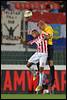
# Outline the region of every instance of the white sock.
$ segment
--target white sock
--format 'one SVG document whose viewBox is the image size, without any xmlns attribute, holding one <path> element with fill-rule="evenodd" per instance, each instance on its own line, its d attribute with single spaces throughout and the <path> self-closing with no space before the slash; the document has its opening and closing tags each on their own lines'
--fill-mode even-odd
<svg viewBox="0 0 67 100">
<path fill-rule="evenodd" d="M 36 76 L 36 70 L 35 70 L 31 68 L 29 68 L 29 69 L 33 76 Z"/>
<path fill-rule="evenodd" d="M 43 85 L 44 74 L 42 71 L 42 83 Z"/>
<path fill-rule="evenodd" d="M 42 86 L 43 81 L 44 73 L 41 73 L 40 71 L 39 76 L 39 86 Z"/>
<path fill-rule="evenodd" d="M 39 86 L 42 86 L 42 73 L 40 71 L 39 76 Z"/>
</svg>

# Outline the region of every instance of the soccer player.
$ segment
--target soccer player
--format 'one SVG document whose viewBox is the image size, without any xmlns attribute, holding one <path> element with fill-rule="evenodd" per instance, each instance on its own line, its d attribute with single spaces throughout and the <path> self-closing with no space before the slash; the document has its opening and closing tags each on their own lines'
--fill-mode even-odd
<svg viewBox="0 0 67 100">
<path fill-rule="evenodd" d="M 48 42 L 48 62 L 50 69 L 50 86 L 52 87 L 54 83 L 54 77 L 55 79 L 54 75 L 55 76 L 54 74 L 54 70 L 53 57 L 53 40 L 52 42 L 53 38 L 53 33 L 54 31 L 52 27 L 45 22 L 44 23 L 41 19 L 38 23 L 38 27 L 43 31 L 49 34 L 50 36 L 51 37 L 47 40 Z"/>
<path fill-rule="evenodd" d="M 33 40 L 28 42 L 24 41 L 23 40 L 22 38 L 22 43 L 30 45 L 32 45 L 34 42 L 37 46 L 37 50 L 28 61 L 27 66 L 30 70 L 31 65 L 33 64 L 37 64 L 39 61 L 39 83 L 35 91 L 40 91 L 42 88 L 42 84 L 43 78 L 44 72 L 43 74 L 44 67 L 46 63 L 48 55 L 47 44 L 47 38 L 49 38 L 48 34 L 47 33 L 43 34 L 39 34 L 39 32 L 35 30 L 32 31 L 32 36 L 35 38 Z"/>
</svg>

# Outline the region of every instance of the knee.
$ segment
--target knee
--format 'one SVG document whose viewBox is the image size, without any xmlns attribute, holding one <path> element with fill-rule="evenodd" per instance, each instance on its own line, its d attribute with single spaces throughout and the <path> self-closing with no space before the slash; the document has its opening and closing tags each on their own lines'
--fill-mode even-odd
<svg viewBox="0 0 67 100">
<path fill-rule="evenodd" d="M 44 69 L 44 67 L 41 67 L 39 69 L 41 73 Z"/>
<path fill-rule="evenodd" d="M 49 66 L 52 67 L 53 65 L 53 60 L 49 61 Z"/>
<path fill-rule="evenodd" d="M 28 61 L 27 66 L 29 69 L 30 67 L 32 64 L 33 63 L 29 63 Z"/>
</svg>

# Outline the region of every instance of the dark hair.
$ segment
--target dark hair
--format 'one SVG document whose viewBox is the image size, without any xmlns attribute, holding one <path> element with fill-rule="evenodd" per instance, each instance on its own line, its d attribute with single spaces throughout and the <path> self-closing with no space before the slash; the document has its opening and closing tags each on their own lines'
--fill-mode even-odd
<svg viewBox="0 0 67 100">
<path fill-rule="evenodd" d="M 34 29 L 34 30 L 31 31 L 33 32 L 38 32 L 38 31 Z"/>
<path fill-rule="evenodd" d="M 38 31 L 34 29 L 34 30 L 31 31 L 33 32 L 37 32 L 38 35 L 40 33 Z"/>
</svg>

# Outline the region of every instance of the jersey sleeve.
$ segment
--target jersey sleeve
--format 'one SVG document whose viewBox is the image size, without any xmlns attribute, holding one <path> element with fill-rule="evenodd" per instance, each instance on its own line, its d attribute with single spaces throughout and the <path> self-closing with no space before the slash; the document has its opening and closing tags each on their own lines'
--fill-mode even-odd
<svg viewBox="0 0 67 100">
<path fill-rule="evenodd" d="M 36 39 L 34 40 L 32 40 L 28 42 L 31 46 L 33 44 L 36 43 Z"/>
</svg>

